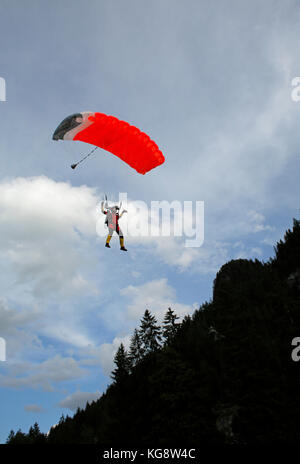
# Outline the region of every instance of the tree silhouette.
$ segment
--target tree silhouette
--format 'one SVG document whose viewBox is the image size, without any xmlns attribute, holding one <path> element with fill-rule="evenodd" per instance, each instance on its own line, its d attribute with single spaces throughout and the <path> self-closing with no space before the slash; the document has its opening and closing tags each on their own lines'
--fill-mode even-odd
<svg viewBox="0 0 300 464">
<path fill-rule="evenodd" d="M 131 336 L 131 341 L 129 351 L 129 358 L 132 366 L 134 366 L 138 364 L 142 359 L 144 355 L 144 350 L 142 345 L 142 341 L 139 333 L 137 329 L 134 329 L 134 333 L 132 337 Z"/>
<path fill-rule="evenodd" d="M 157 321 L 154 315 L 151 315 L 150 310 L 146 309 L 140 325 L 139 335 L 142 342 L 145 354 L 156 351 L 160 347 L 161 337 L 161 328 L 157 325 Z"/>
<path fill-rule="evenodd" d="M 123 343 L 122 342 L 118 349 L 114 358 L 114 363 L 115 363 L 117 367 L 112 372 L 111 377 L 114 381 L 115 383 L 120 382 L 126 378 L 129 374 L 131 366 L 130 362 L 129 357 L 124 347 Z"/>
<path fill-rule="evenodd" d="M 176 322 L 177 317 L 169 307 L 161 328 L 148 309 L 144 313 L 139 330 L 134 330 L 128 354 L 122 343 L 119 347 L 114 359 L 116 366 L 112 373 L 113 382 L 98 400 L 77 411 L 73 417 L 62 418 L 46 437 L 41 434 L 36 423 L 26 435 L 20 430 L 9 434 L 7 444 L 38 443 L 41 438 L 48 443 L 83 443 L 135 445 L 146 446 L 153 443 L 163 446 L 168 443 L 191 445 L 232 443 L 259 444 L 296 443 L 300 441 L 299 417 L 300 413 L 300 366 L 291 359 L 291 341 L 300 334 L 300 246 L 300 222 L 295 220 L 293 230 L 286 232 L 284 239 L 277 244 L 275 258 L 266 263 L 255 260 L 236 259 L 224 264 L 217 274 L 214 284 L 212 301 L 205 303 L 191 315 L 185 316 L 180 324 Z"/>
<path fill-rule="evenodd" d="M 174 337 L 176 333 L 179 326 L 179 324 L 175 321 L 179 319 L 179 318 L 170 307 L 168 310 L 165 315 L 163 323 L 163 329 L 162 331 L 165 342 L 165 343 L 169 343 Z"/>
</svg>

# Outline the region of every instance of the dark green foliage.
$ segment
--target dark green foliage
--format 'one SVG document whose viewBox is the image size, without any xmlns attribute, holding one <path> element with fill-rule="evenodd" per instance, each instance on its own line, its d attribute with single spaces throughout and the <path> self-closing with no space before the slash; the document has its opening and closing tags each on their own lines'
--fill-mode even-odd
<svg viewBox="0 0 300 464">
<path fill-rule="evenodd" d="M 140 327 L 139 334 L 145 354 L 147 354 L 157 350 L 160 346 L 161 338 L 161 330 L 157 323 L 155 316 L 151 315 L 150 311 L 147 309 L 144 314 L 143 318 L 141 319 L 141 323 Z"/>
<path fill-rule="evenodd" d="M 133 337 L 132 335 L 131 340 L 129 352 L 129 358 L 132 366 L 134 366 L 140 362 L 144 355 L 144 349 L 142 345 L 142 341 L 139 333 L 137 329 L 135 329 L 134 332 Z"/>
<path fill-rule="evenodd" d="M 20 429 L 15 433 L 11 431 L 6 442 L 8 444 L 45 444 L 47 440 L 45 434 L 41 433 L 37 422 L 31 427 L 30 428 L 28 434 L 23 433 Z"/>
<path fill-rule="evenodd" d="M 299 259 L 300 255 L 300 221 L 295 219 L 293 221 L 293 230 L 288 229 L 285 234 L 284 241 L 280 240 L 275 247 L 275 258 L 272 262 L 275 267 L 276 267 L 280 274 L 287 277 L 291 274 L 300 269 L 300 263 Z"/>
<path fill-rule="evenodd" d="M 177 331 L 179 324 L 175 321 L 179 319 L 171 308 L 168 308 L 168 310 L 165 316 L 163 323 L 163 334 L 164 340 L 166 344 L 171 342 L 175 335 Z"/>
<path fill-rule="evenodd" d="M 112 372 L 111 376 L 115 383 L 121 382 L 129 375 L 131 366 L 130 359 L 125 349 L 123 344 L 121 343 L 114 358 L 114 363 L 116 364 L 117 368 Z"/>
<path fill-rule="evenodd" d="M 158 445 L 181 444 L 199 446 L 203 444 L 241 443 L 252 444 L 295 442 L 300 441 L 300 428 L 298 424 L 300 415 L 300 363 L 291 361 L 292 339 L 300 336 L 300 271 L 300 223 L 294 219 L 294 226 L 277 245 L 275 258 L 264 264 L 256 260 L 236 260 L 228 262 L 219 271 L 214 282 L 213 300 L 204 304 L 191 316 L 186 316 L 180 324 L 176 323 L 177 317 L 169 307 L 161 329 L 148 309 L 142 318 L 140 328 L 134 332 L 128 354 L 122 344 L 115 357 L 116 368 L 112 374 L 114 381 L 98 401 L 86 406 L 85 410 L 78 410 L 72 418 L 62 417 L 58 425 L 50 430 L 47 443 L 95 443 L 107 445 Z M 34 426 L 27 435 L 19 431 L 15 434 L 11 431 L 7 443 L 37 443 L 41 437 L 38 428 Z"/>
</svg>

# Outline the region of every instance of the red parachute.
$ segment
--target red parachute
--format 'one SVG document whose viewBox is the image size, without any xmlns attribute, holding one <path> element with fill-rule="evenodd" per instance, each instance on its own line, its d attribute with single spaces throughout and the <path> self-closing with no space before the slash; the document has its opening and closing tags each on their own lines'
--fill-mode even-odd
<svg viewBox="0 0 300 464">
<path fill-rule="evenodd" d="M 117 156 L 141 174 L 145 174 L 154 168 L 164 163 L 165 159 L 162 153 L 155 142 L 146 134 L 140 131 L 138 128 L 116 118 L 102 113 L 81 112 L 69 116 L 62 121 L 53 134 L 53 140 L 76 140 L 92 144 L 105 150 Z M 93 152 L 91 152 L 80 161 L 82 161 Z M 73 169 L 80 163 L 72 165 Z"/>
</svg>

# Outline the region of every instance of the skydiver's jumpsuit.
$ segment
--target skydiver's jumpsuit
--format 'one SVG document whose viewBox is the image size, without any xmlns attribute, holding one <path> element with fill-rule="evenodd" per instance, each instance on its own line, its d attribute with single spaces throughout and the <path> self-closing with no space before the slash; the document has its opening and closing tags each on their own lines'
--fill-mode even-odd
<svg viewBox="0 0 300 464">
<path fill-rule="evenodd" d="M 119 220 L 120 216 L 118 212 L 111 209 L 109 209 L 106 211 L 103 209 L 102 211 L 106 216 L 105 224 L 108 226 L 109 232 L 106 241 L 106 246 L 107 244 L 108 246 L 114 231 L 119 235 L 120 245 L 120 246 L 123 250 L 124 246 L 124 237 L 121 229 L 119 226 Z"/>
</svg>

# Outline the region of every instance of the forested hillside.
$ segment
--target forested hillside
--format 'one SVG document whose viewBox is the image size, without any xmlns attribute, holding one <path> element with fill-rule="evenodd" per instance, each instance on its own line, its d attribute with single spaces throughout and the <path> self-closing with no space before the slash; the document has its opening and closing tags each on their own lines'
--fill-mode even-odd
<svg viewBox="0 0 300 464">
<path fill-rule="evenodd" d="M 127 352 L 121 344 L 115 358 L 116 367 L 112 374 L 112 383 L 100 399 L 80 410 L 72 417 L 62 417 L 58 425 L 52 428 L 47 436 L 41 434 L 36 423 L 27 434 L 10 432 L 8 443 L 83 443 L 139 445 L 181 443 L 198 444 L 294 442 L 300 440 L 300 363 L 291 361 L 292 339 L 300 335 L 300 221 L 294 220 L 293 229 L 286 232 L 284 239 L 275 246 L 275 257 L 266 263 L 241 259 L 228 262 L 217 273 L 214 284 L 212 301 L 204 303 L 192 316 L 186 317 L 180 324 L 171 308 L 167 309 L 164 321 L 161 328 L 147 307 L 140 325 L 132 334 L 131 345 Z"/>
</svg>

